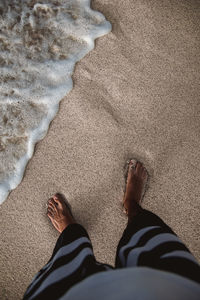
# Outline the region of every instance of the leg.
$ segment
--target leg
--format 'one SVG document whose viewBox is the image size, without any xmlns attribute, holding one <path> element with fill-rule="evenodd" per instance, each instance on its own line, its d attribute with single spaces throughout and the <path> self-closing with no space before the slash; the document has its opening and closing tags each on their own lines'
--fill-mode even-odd
<svg viewBox="0 0 200 300">
<path fill-rule="evenodd" d="M 52 256 L 49 261 L 35 276 L 25 292 L 23 299 L 57 299 L 62 296 L 65 292 L 75 284 L 87 277 L 95 273 L 107 270 L 113 269 L 113 267 L 108 265 L 97 262 L 94 256 L 91 242 L 87 232 L 84 227 L 77 223 L 74 218 L 65 202 L 63 197 L 61 195 L 55 196 L 49 202 L 48 211 L 48 216 L 50 216 L 51 221 L 55 228 L 61 233 L 55 246 Z"/>
<path fill-rule="evenodd" d="M 118 245 L 115 264 L 116 268 L 140 266 L 144 266 L 174 273 L 186 277 L 195 281 L 200 282 L 200 266 L 189 250 L 176 235 L 171 228 L 167 225 L 157 216 L 148 210 L 142 209 L 139 203 L 141 198 L 129 193 L 124 199 L 124 204 L 127 208 L 128 220 L 128 224 Z M 137 189 L 137 182 L 140 182 L 138 192 L 137 190 L 137 195 L 141 195 L 142 185 L 144 185 L 144 175 L 143 177 L 137 174 L 142 174 L 141 169 L 145 170 L 141 164 L 137 164 L 135 169 L 132 169 L 129 165 L 129 175 L 127 183 L 129 191 L 134 191 L 133 184 L 136 191 Z M 135 203 L 130 206 L 131 201 Z M 135 180 L 135 176 L 137 176 L 137 181 Z"/>
</svg>

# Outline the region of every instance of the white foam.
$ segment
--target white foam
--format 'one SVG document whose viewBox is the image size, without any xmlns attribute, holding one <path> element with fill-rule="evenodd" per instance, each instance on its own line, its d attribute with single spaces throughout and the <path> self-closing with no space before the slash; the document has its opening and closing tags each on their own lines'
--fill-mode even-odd
<svg viewBox="0 0 200 300">
<path fill-rule="evenodd" d="M 27 162 L 33 155 L 35 143 L 46 136 L 50 123 L 57 113 L 59 106 L 59 102 L 74 86 L 71 78 L 75 63 L 83 57 L 94 48 L 94 39 L 108 33 L 111 29 L 111 25 L 100 12 L 91 10 L 89 0 L 33 0 L 23 1 L 23 6 L 19 0 L 0 1 L 0 66 L 1 70 L 0 79 L 0 198 L 0 204 L 6 199 L 10 191 L 15 188 L 21 182 Z"/>
</svg>

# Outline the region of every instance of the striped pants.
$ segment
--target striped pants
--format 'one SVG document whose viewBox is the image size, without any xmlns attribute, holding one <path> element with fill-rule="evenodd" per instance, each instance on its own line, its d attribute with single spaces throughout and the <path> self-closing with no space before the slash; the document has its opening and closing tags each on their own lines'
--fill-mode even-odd
<svg viewBox="0 0 200 300">
<path fill-rule="evenodd" d="M 115 264 L 115 268 L 135 267 L 143 266 L 175 273 L 200 283 L 200 266 L 189 250 L 177 236 L 170 227 L 165 224 L 158 216 L 147 210 L 142 209 L 140 213 L 129 223 L 124 231 L 117 248 Z M 89 276 L 98 272 L 113 270 L 114 268 L 110 265 L 101 263 L 96 260 L 93 251 L 90 239 L 84 227 L 79 224 L 70 224 L 60 235 L 55 246 L 53 253 L 49 261 L 35 276 L 25 292 L 23 299 L 59 299 L 69 289 L 74 285 Z"/>
</svg>

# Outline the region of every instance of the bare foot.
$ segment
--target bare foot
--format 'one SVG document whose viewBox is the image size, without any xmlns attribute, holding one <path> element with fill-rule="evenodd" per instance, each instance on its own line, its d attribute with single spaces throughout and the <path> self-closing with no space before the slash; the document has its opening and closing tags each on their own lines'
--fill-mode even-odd
<svg viewBox="0 0 200 300">
<path fill-rule="evenodd" d="M 76 223 L 76 222 L 69 209 L 66 203 L 62 194 L 57 193 L 48 200 L 48 203 L 47 214 L 51 221 L 53 225 L 60 233 L 70 224 Z"/>
<path fill-rule="evenodd" d="M 129 163 L 128 176 L 127 178 L 126 189 L 123 200 L 123 205 L 128 216 L 129 220 L 131 220 L 138 213 L 141 208 L 140 205 L 142 198 L 145 185 L 147 181 L 148 175 L 147 171 L 139 161 L 138 160 L 134 168 L 134 162 L 131 160 Z"/>
</svg>

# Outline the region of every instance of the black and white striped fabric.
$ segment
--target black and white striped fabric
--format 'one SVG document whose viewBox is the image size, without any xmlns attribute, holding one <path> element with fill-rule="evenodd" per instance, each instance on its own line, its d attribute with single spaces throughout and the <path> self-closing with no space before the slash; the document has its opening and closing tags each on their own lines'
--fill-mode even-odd
<svg viewBox="0 0 200 300">
<path fill-rule="evenodd" d="M 116 255 L 115 268 L 136 267 L 143 266 L 166 271 L 180 275 L 200 283 L 200 266 L 194 257 L 187 248 L 170 228 L 157 216 L 149 211 L 142 209 L 140 213 L 136 216 L 132 222 L 128 224 L 118 245 Z M 49 261 L 35 276 L 26 291 L 23 299 L 58 299 L 64 294 L 73 286 L 87 277 L 96 273 L 115 269 L 110 265 L 97 262 L 94 256 L 91 242 L 85 229 L 79 224 L 71 224 L 63 231 L 59 237 L 53 252 L 52 256 Z"/>
<path fill-rule="evenodd" d="M 170 272 L 180 275 L 200 283 L 200 266 L 198 262 L 194 257 L 189 250 L 168 225 L 166 225 L 162 219 L 148 210 L 142 209 L 141 213 L 136 216 L 132 222 L 128 224 L 119 243 L 116 256 L 115 267 L 118 268 L 142 266 Z"/>
<path fill-rule="evenodd" d="M 40 300 L 49 299 L 57 299 L 61 296 L 71 287 L 85 278 L 95 273 L 113 269 L 113 267 L 108 265 L 97 262 L 94 256 L 91 242 L 85 229 L 79 224 L 70 224 L 61 234 L 59 237 L 53 252 L 52 256 L 49 261 L 35 276 L 26 291 L 23 299 L 42 299 Z"/>
</svg>

